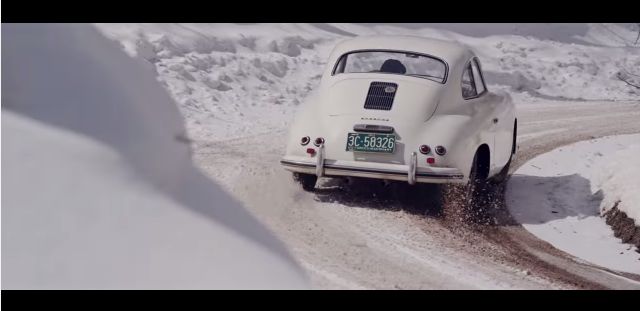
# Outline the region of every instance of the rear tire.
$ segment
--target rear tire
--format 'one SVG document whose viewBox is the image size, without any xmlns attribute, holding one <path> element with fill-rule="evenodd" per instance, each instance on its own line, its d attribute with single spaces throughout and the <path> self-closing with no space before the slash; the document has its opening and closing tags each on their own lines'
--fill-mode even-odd
<svg viewBox="0 0 640 311">
<path fill-rule="evenodd" d="M 305 191 L 310 191 L 314 190 L 316 182 L 317 182 L 317 177 L 316 175 L 301 173 L 293 173 L 293 177 L 295 181 L 299 183 Z"/>
<path fill-rule="evenodd" d="M 467 216 L 473 218 L 477 218 L 481 217 L 489 203 L 489 201 L 491 190 L 491 185 L 487 179 L 480 176 L 479 172 L 478 153 L 474 157 L 471 171 L 469 176 L 469 180 L 466 185 L 464 190 L 465 194 L 465 204 Z"/>
</svg>

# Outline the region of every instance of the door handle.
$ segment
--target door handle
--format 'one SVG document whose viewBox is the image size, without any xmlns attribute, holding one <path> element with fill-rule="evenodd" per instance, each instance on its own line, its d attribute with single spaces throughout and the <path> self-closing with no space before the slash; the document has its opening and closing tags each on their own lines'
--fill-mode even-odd
<svg viewBox="0 0 640 311">
<path fill-rule="evenodd" d="M 498 118 L 493 118 L 493 122 L 494 124 L 498 123 Z"/>
</svg>

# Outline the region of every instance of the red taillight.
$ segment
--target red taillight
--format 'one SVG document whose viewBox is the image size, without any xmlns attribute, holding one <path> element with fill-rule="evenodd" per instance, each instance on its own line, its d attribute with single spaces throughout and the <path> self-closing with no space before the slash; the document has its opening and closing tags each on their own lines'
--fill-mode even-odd
<svg viewBox="0 0 640 311">
<path fill-rule="evenodd" d="M 422 154 L 428 154 L 430 151 L 430 147 L 427 145 L 421 145 L 419 149 Z"/>
<path fill-rule="evenodd" d="M 325 138 L 319 137 L 315 139 L 314 144 L 315 145 L 319 147 L 320 145 L 324 144 L 325 140 L 323 139 Z"/>
<path fill-rule="evenodd" d="M 311 148 L 307 148 L 306 152 L 311 155 L 313 156 L 316 152 L 315 149 Z"/>
<path fill-rule="evenodd" d="M 436 154 L 441 155 L 441 156 L 445 154 L 446 154 L 446 150 L 445 147 L 441 146 L 437 146 L 435 149 Z"/>
<path fill-rule="evenodd" d="M 429 164 L 434 164 L 435 162 L 435 158 L 431 157 L 430 157 L 426 159 L 426 162 Z"/>
</svg>

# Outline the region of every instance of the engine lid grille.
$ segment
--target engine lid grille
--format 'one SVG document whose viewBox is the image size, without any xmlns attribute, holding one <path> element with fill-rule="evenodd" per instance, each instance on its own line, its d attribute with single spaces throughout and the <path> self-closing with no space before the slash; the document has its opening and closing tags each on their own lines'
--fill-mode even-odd
<svg viewBox="0 0 640 311">
<path fill-rule="evenodd" d="M 372 82 L 370 85 L 364 106 L 365 109 L 384 110 L 391 110 L 396 93 L 398 88 L 396 83 L 384 82 Z"/>
</svg>

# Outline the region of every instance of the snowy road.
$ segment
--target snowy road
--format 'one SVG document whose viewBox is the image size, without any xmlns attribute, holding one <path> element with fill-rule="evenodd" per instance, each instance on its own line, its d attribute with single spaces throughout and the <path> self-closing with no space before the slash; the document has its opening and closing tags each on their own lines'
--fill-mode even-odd
<svg viewBox="0 0 640 311">
<path fill-rule="evenodd" d="M 287 125 L 304 99 L 316 86 L 329 52 L 338 41 L 353 35 L 386 34 L 409 34 L 464 43 L 478 52 L 491 89 L 511 92 L 519 109 L 519 154 L 513 169 L 539 154 L 576 141 L 609 135 L 640 132 L 640 104 L 547 100 L 556 97 L 619 100 L 638 99 L 638 92 L 615 78 L 622 68 L 639 68 L 638 49 L 628 47 L 619 40 L 627 36 L 635 38 L 635 32 L 615 25 L 586 24 L 578 25 L 585 33 L 568 33 L 553 41 L 544 39 L 565 27 L 552 27 L 553 31 L 534 31 L 524 36 L 503 35 L 489 31 L 490 37 L 476 37 L 445 30 L 425 28 L 411 29 L 389 25 L 328 24 L 324 25 L 298 24 L 241 25 L 223 24 L 155 25 L 151 24 L 103 24 L 98 26 L 107 36 L 121 42 L 130 55 L 137 55 L 154 65 L 159 78 L 176 100 L 185 119 L 190 138 L 195 140 L 195 161 L 212 177 L 217 180 L 275 232 L 288 246 L 298 261 L 309 273 L 315 286 L 321 288 L 639 288 L 639 284 L 586 264 L 581 264 L 532 235 L 512 219 L 504 205 L 494 213 L 495 226 L 463 226 L 449 213 L 451 202 L 437 202 L 439 188 L 420 186 L 410 192 L 405 184 L 386 188 L 376 183 L 355 185 L 349 192 L 331 181 L 313 193 L 302 192 L 278 163 L 283 152 Z M 623 37 L 611 39 L 611 28 Z M 486 25 L 464 29 L 485 29 Z M 538 94 L 539 98 L 530 98 L 527 94 Z"/>
<path fill-rule="evenodd" d="M 619 80 L 628 69 L 640 68 L 639 50 L 626 44 L 624 37 L 636 37 L 636 32 L 619 25 L 577 24 L 583 31 L 565 34 L 551 42 L 545 30 L 538 34 L 471 36 L 438 29 L 345 24 L 97 24 L 102 33 L 117 42 L 106 42 L 96 33 L 67 25 L 14 25 L 15 35 L 3 71 L 3 98 L 3 108 L 49 124 L 45 126 L 5 113 L 15 146 L 5 159 L 9 159 L 9 195 L 3 198 L 5 220 L 12 219 L 3 231 L 3 261 L 13 274 L 1 280 L 10 287 L 208 288 L 254 286 L 297 286 L 304 282 L 281 247 L 232 200 L 192 167 L 186 142 L 194 142 L 194 163 L 238 199 L 283 241 L 297 262 L 305 269 L 317 289 L 438 289 L 495 288 L 518 289 L 585 288 L 640 289 L 640 275 L 618 273 L 572 257 L 533 235 L 510 216 L 503 197 L 489 214 L 490 224 L 466 224 L 457 219 L 455 195 L 441 196 L 442 187 L 396 183 L 386 186 L 376 181 L 360 182 L 347 187 L 334 180 L 322 180 L 315 192 L 303 192 L 279 163 L 289 122 L 319 81 L 328 53 L 338 41 L 354 35 L 383 34 L 410 34 L 454 41 L 473 47 L 483 61 L 489 89 L 511 92 L 519 111 L 519 152 L 511 171 L 538 155 L 573 142 L 611 135 L 640 133 L 640 92 Z M 53 130 L 50 125 L 88 136 L 93 142 Z M 233 238 L 243 231 L 256 244 Z M 553 101 L 548 98 L 573 98 L 581 101 Z M 164 89 L 149 77 L 156 75 Z M 121 53 L 121 48 L 140 64 Z M 265 252 L 264 244 L 277 253 Z"/>
<path fill-rule="evenodd" d="M 185 119 L 189 137 L 195 140 L 195 159 L 202 168 L 238 198 L 285 242 L 297 260 L 309 273 L 315 286 L 321 288 L 639 288 L 639 284 L 588 264 L 580 263 L 537 238 L 512 220 L 504 205 L 493 213 L 494 225 L 461 226 L 455 215 L 455 202 L 437 202 L 439 188 L 419 186 L 411 192 L 403 183 L 386 189 L 377 183 L 359 183 L 347 192 L 331 181 L 313 193 L 302 192 L 278 163 L 283 151 L 287 125 L 308 94 L 316 87 L 328 55 L 337 42 L 354 35 L 414 35 L 459 42 L 472 47 L 480 56 L 490 89 L 508 91 L 513 95 L 519 109 L 519 154 L 513 169 L 540 154 L 569 143 L 601 136 L 640 132 L 639 92 L 618 80 L 625 70 L 640 67 L 638 49 L 624 42 L 636 38 L 635 30 L 612 24 L 584 24 L 547 26 L 512 35 L 516 28 L 523 30 L 529 26 L 509 26 L 508 36 L 488 25 L 459 25 L 465 35 L 453 29 L 409 28 L 389 25 L 325 24 L 97 24 L 106 36 L 119 41 L 130 55 L 142 58 L 154 65 L 158 77 L 175 99 Z M 613 103 L 572 101 L 551 101 L 547 98 L 630 100 L 637 101 Z M 471 35 L 475 30 L 484 31 L 488 36 Z"/>
<path fill-rule="evenodd" d="M 495 212 L 493 225 L 460 225 L 459 221 L 442 215 L 442 204 L 432 199 L 440 189 L 421 185 L 412 191 L 400 184 L 392 190 L 376 183 L 358 183 L 348 192 L 329 179 L 314 193 L 304 193 L 278 164 L 287 130 L 283 128 L 269 133 L 225 141 L 195 143 L 195 161 L 209 175 L 218 181 L 263 221 L 285 242 L 297 260 L 308 272 L 316 288 L 400 288 L 411 289 L 434 288 L 625 288 L 640 289 L 640 276 L 627 274 L 623 276 L 576 259 L 538 239 L 513 221 L 504 206 Z M 595 137 L 640 132 L 640 102 L 561 102 L 545 101 L 519 105 L 519 152 L 512 171 L 535 156 L 566 144 Z M 389 193 L 403 193 L 406 199 L 399 200 Z"/>
</svg>

